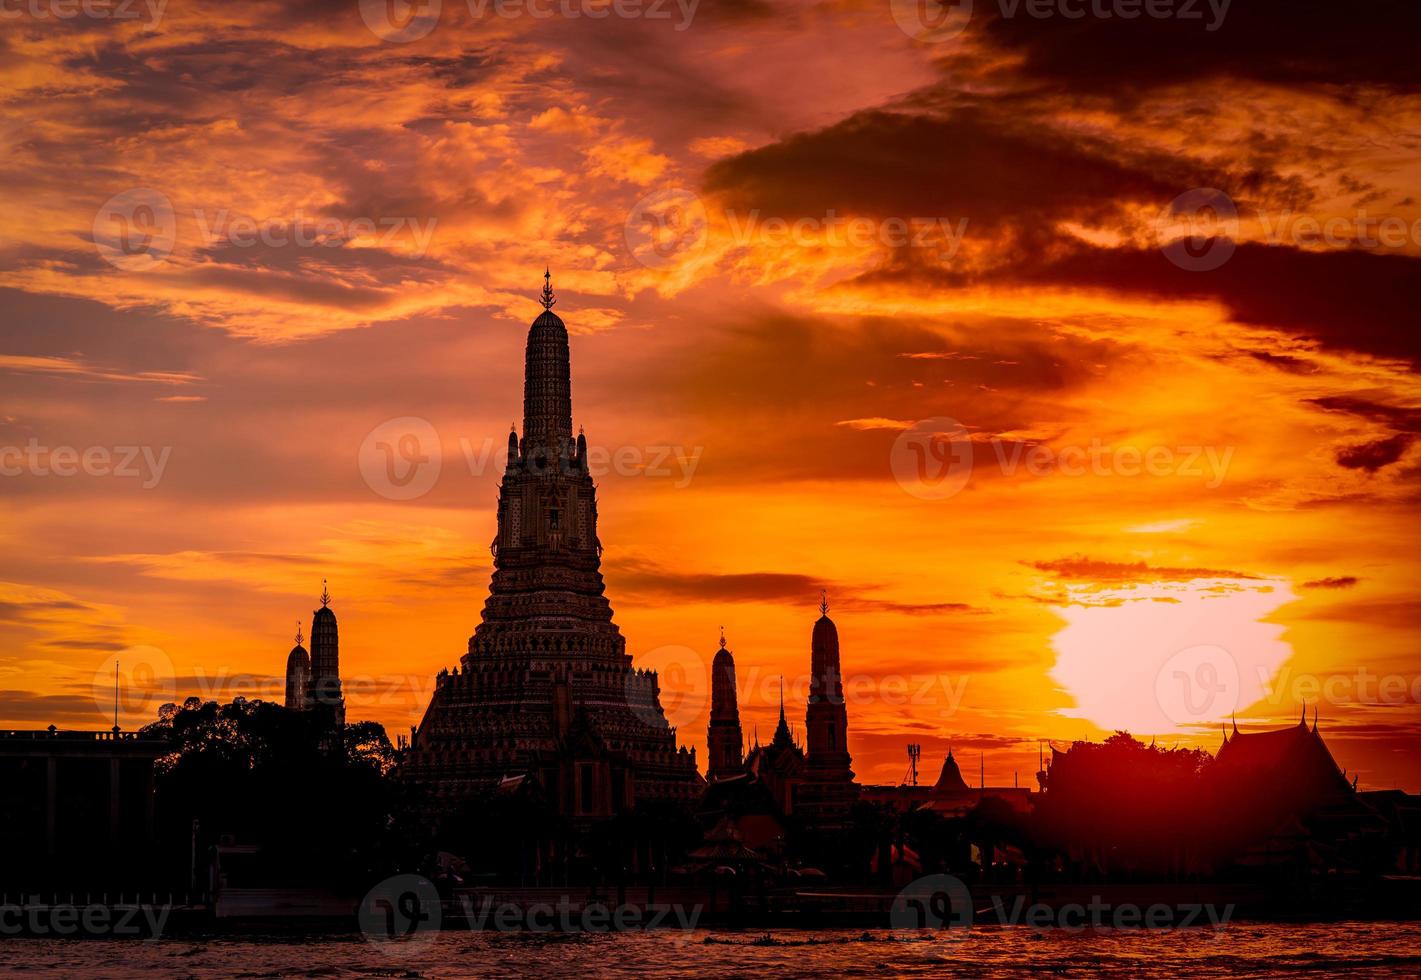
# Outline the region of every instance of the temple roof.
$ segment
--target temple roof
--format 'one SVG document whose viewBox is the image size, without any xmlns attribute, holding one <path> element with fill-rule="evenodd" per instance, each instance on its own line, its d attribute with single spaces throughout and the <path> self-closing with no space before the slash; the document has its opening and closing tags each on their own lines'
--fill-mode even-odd
<svg viewBox="0 0 1421 980">
<path fill-rule="evenodd" d="M 950 749 L 948 754 L 944 760 L 940 774 L 934 786 L 934 790 L 939 791 L 959 792 L 968 790 L 969 788 L 961 774 L 960 769 Z"/>
<path fill-rule="evenodd" d="M 559 329 L 565 332 L 566 328 L 564 323 L 558 315 L 554 313 L 550 309 L 544 311 L 537 316 L 531 325 L 531 329 L 536 330 L 541 329 Z"/>
<path fill-rule="evenodd" d="M 1285 785 L 1289 792 L 1297 792 L 1318 802 L 1339 801 L 1351 797 L 1350 787 L 1316 728 L 1310 729 L 1304 720 L 1295 725 L 1272 731 L 1232 734 L 1217 753 L 1215 766 L 1221 778 L 1248 783 L 1255 788 L 1265 784 L 1278 793 Z"/>
</svg>

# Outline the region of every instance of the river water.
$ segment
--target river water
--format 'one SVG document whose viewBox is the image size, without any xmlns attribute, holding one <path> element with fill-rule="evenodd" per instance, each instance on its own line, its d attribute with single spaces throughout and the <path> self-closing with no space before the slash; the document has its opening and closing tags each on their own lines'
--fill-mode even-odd
<svg viewBox="0 0 1421 980">
<path fill-rule="evenodd" d="M 63 977 L 418 977 L 526 976 L 738 978 L 868 976 L 940 977 L 1105 976 L 1135 978 L 1331 976 L 1410 977 L 1421 975 L 1421 924 L 1349 923 L 1291 925 L 1231 923 L 1223 927 L 1169 931 L 1095 930 L 1038 932 L 1025 927 L 980 927 L 958 937 L 855 930 L 804 932 L 743 933 L 701 930 L 572 935 L 453 931 L 424 935 L 392 947 L 360 937 L 264 937 L 140 940 L 0 938 L 0 974 Z"/>
</svg>

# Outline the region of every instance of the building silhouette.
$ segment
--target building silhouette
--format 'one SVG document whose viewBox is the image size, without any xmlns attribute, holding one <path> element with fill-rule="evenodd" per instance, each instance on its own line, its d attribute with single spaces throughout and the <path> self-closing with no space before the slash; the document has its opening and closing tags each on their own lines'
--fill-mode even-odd
<svg viewBox="0 0 1421 980">
<path fill-rule="evenodd" d="M 546 273 L 540 313 L 527 335 L 522 436 L 510 432 L 508 462 L 499 491 L 492 580 L 480 621 L 458 665 L 439 673 L 434 694 L 401 765 L 401 777 L 449 803 L 510 779 L 537 780 L 542 794 L 562 815 L 576 822 L 610 817 L 648 800 L 693 799 L 703 787 L 693 752 L 680 746 L 660 704 L 657 674 L 635 667 L 604 592 L 595 485 L 589 472 L 586 437 L 572 430 L 569 339 L 563 320 L 551 310 L 556 301 Z"/>
<path fill-rule="evenodd" d="M 284 706 L 292 710 L 305 710 L 308 705 L 310 674 L 311 667 L 309 653 L 303 645 L 302 633 L 299 624 L 294 645 L 288 656 L 286 669 Z"/>
<path fill-rule="evenodd" d="M 711 674 L 711 707 L 707 738 L 707 780 L 714 781 L 738 775 L 744 771 L 744 739 L 739 717 L 735 669 L 733 654 L 727 647 L 723 629 L 719 649 L 713 658 Z"/>
<path fill-rule="evenodd" d="M 338 731 L 345 724 L 345 707 L 339 665 L 338 627 L 336 617 L 329 604 L 331 599 L 328 588 L 323 581 L 321 606 L 313 612 L 311 632 L 311 661 L 308 702 L 310 708 L 329 712 Z"/>
<path fill-rule="evenodd" d="M 320 607 L 313 612 L 309 654 L 304 645 L 299 623 L 295 645 L 288 654 L 286 665 L 284 703 L 288 709 L 312 713 L 318 717 L 322 746 L 328 750 L 338 749 L 343 743 L 342 733 L 346 722 L 346 709 L 339 663 L 339 633 L 337 619 L 330 605 L 331 598 L 327 583 L 323 582 Z"/>
<path fill-rule="evenodd" d="M 842 687 L 838 630 L 828 615 L 827 596 L 821 596 L 820 615 L 812 631 L 810 686 L 806 714 L 807 748 L 803 783 L 797 792 L 797 806 L 806 822 L 823 827 L 841 827 L 847 825 L 850 809 L 860 793 L 851 767 L 852 760 L 847 747 L 848 723 Z"/>
<path fill-rule="evenodd" d="M 781 816 L 792 816 L 819 830 L 840 830 L 848 826 L 851 808 L 860 795 L 847 746 L 847 711 L 843 696 L 838 631 L 829 616 L 827 598 L 821 594 L 820 618 L 814 624 L 811 638 L 810 685 L 805 722 L 808 747 L 798 744 L 787 721 L 781 680 L 779 719 L 770 743 L 761 746 L 757 739 L 743 763 L 739 762 L 742 740 L 734 682 L 734 660 L 724 641 L 712 664 L 712 705 L 706 740 L 711 758 L 708 779 L 727 784 L 706 798 L 710 808 L 752 808 L 763 798 L 772 799 Z"/>
</svg>

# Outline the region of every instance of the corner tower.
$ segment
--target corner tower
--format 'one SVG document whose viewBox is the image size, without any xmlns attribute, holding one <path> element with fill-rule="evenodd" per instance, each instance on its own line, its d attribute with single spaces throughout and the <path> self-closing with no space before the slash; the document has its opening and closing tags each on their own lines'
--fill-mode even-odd
<svg viewBox="0 0 1421 980">
<path fill-rule="evenodd" d="M 711 708 L 707 736 L 707 779 L 712 781 L 743 774 L 743 735 L 739 718 L 734 659 L 731 651 L 727 649 L 723 630 L 719 648 L 713 659 L 711 685 Z"/>
<path fill-rule="evenodd" d="M 804 785 L 801 790 L 801 811 L 814 822 L 828 828 L 847 824 L 849 808 L 858 797 L 858 787 L 853 781 L 852 761 L 847 746 L 847 714 L 842 687 L 839 638 L 836 625 L 828 616 L 827 596 L 821 593 L 820 617 L 813 626 L 811 642 L 811 665 L 810 688 L 806 713 L 807 747 Z"/>
<path fill-rule="evenodd" d="M 302 631 L 299 623 L 294 645 L 288 656 L 285 679 L 285 707 L 292 710 L 306 710 L 309 692 L 310 660 L 308 652 L 303 645 Z"/>
<path fill-rule="evenodd" d="M 310 677 L 307 702 L 310 708 L 327 711 L 331 714 L 333 727 L 338 731 L 343 728 L 345 720 L 345 706 L 340 675 L 337 620 L 329 604 L 331 599 L 327 585 L 324 581 L 320 608 L 314 611 L 312 618 Z"/>
</svg>

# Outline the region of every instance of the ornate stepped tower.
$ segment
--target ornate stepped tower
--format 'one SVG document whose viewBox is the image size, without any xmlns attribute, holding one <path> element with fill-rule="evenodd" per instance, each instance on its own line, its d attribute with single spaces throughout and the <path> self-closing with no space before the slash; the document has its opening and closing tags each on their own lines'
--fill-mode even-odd
<svg viewBox="0 0 1421 980">
<path fill-rule="evenodd" d="M 345 723 L 345 705 L 339 667 L 338 640 L 338 628 L 335 614 L 329 605 L 331 596 L 324 580 L 321 607 L 313 612 L 311 637 L 310 672 L 306 707 L 311 710 L 325 711 L 331 719 L 331 729 L 336 732 L 342 731 Z M 328 748 L 335 748 L 340 742 L 333 740 L 326 743 Z"/>
<path fill-rule="evenodd" d="M 297 625 L 296 644 L 290 652 L 287 661 L 285 689 L 285 707 L 294 710 L 305 710 L 308 705 L 310 670 L 310 660 L 308 652 L 303 645 L 303 640 L 300 624 Z"/>
<path fill-rule="evenodd" d="M 703 786 L 693 753 L 679 747 L 661 706 L 656 673 L 635 669 L 604 592 L 597 527 L 596 487 L 588 471 L 586 436 L 572 437 L 569 344 L 565 323 L 554 313 L 550 274 L 544 273 L 543 310 L 529 329 L 526 347 L 523 434 L 509 433 L 509 461 L 499 491 L 492 581 L 481 619 L 458 666 L 437 675 L 436 689 L 401 768 L 404 777 L 452 800 L 520 775 L 534 776 L 566 817 L 590 819 L 609 817 L 647 799 L 692 799 Z"/>
<path fill-rule="evenodd" d="M 722 631 L 720 648 L 714 657 L 712 666 L 711 709 L 707 735 L 708 762 L 707 779 L 711 781 L 740 775 L 744 773 L 743 736 L 739 718 L 734 661 L 732 653 L 726 647 L 726 642 Z"/>
<path fill-rule="evenodd" d="M 807 747 L 804 780 L 796 795 L 797 807 L 807 820 L 827 828 L 847 825 L 850 808 L 858 796 L 859 787 L 854 783 L 847 743 L 847 714 L 843 696 L 837 628 L 828 615 L 827 597 L 821 597 L 821 616 L 814 625 L 812 635 L 810 689 L 806 713 Z"/>
</svg>

